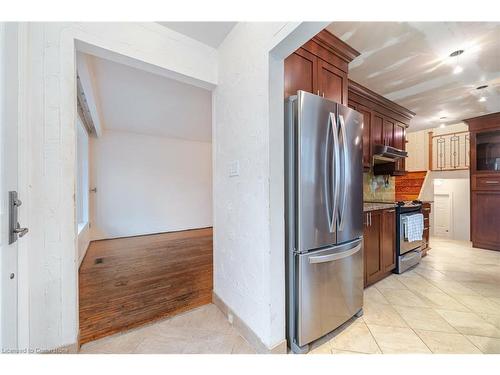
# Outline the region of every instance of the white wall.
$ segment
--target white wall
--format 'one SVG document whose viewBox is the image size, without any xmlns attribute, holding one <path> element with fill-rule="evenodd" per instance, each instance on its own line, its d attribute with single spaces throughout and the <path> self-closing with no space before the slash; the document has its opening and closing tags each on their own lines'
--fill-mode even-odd
<svg viewBox="0 0 500 375">
<path fill-rule="evenodd" d="M 283 134 L 283 59 L 327 25 L 326 23 L 297 24 L 277 23 L 238 23 L 219 47 L 219 82 L 214 94 L 214 177 L 214 291 L 257 335 L 269 349 L 282 344 L 285 338 L 285 295 L 283 201 L 284 187 Z M 238 160 L 240 165 L 240 176 L 228 177 L 228 163 Z"/>
<path fill-rule="evenodd" d="M 76 170 L 76 77 L 75 44 L 89 52 L 154 71 L 167 72 L 170 77 L 181 77 L 186 82 L 213 88 L 217 82 L 217 50 L 154 23 L 31 23 L 26 26 L 26 39 L 22 42 L 28 56 L 23 61 L 26 66 L 21 75 L 26 84 L 26 103 L 21 104 L 30 110 L 25 115 L 31 120 L 27 124 L 28 144 L 21 157 L 28 159 L 26 164 L 28 193 L 25 202 L 29 217 L 25 224 L 31 229 L 25 240 L 30 258 L 22 265 L 24 274 L 29 276 L 29 293 L 23 293 L 27 300 L 22 303 L 25 310 L 20 312 L 23 327 L 27 327 L 20 337 L 21 346 L 36 349 L 52 349 L 77 342 L 78 329 L 78 243 L 75 224 L 76 216 L 75 192 Z M 27 278 L 23 278 L 20 288 L 24 288 Z"/>
<path fill-rule="evenodd" d="M 192 141 L 118 131 L 105 130 L 101 137 L 91 139 L 91 188 L 97 187 L 97 193 L 92 193 L 92 205 L 91 236 L 92 240 L 165 232 L 207 227 L 212 226 L 212 174 L 211 143 Z"/>
</svg>

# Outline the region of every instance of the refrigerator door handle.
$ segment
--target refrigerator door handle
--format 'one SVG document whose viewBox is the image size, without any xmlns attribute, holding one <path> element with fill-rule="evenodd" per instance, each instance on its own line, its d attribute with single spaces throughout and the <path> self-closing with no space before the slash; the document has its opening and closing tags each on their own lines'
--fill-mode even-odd
<svg viewBox="0 0 500 375">
<path fill-rule="evenodd" d="M 333 210 L 333 216 L 332 225 L 333 229 L 332 232 L 334 232 L 337 224 L 337 213 L 338 207 L 340 180 L 339 182 L 340 160 L 340 151 L 337 126 L 336 117 L 335 113 L 330 113 L 330 117 L 332 125 L 332 129 L 334 148 L 333 162 L 334 168 L 334 174 L 333 172 L 334 180 L 334 187 Z"/>
<path fill-rule="evenodd" d="M 347 195 L 346 197 L 346 192 L 347 180 L 350 179 L 348 161 L 349 163 L 349 159 L 348 148 L 346 144 L 347 140 L 344 118 L 341 114 L 339 117 L 340 128 L 342 136 L 343 165 L 343 171 L 342 176 L 343 174 L 342 189 L 342 202 L 339 213 L 339 231 L 342 231 L 344 226 L 344 217 Z"/>
<path fill-rule="evenodd" d="M 333 129 L 335 122 L 334 116 L 333 118 L 331 113 L 329 119 L 327 129 L 326 142 L 324 162 L 324 185 L 325 203 L 327 214 L 328 224 L 330 233 L 335 229 L 333 223 L 333 219 L 332 200 L 330 187 L 332 184 L 333 166 L 329 169 L 330 146 Z"/>
<path fill-rule="evenodd" d="M 361 243 L 359 244 L 353 248 L 337 253 L 330 254 L 321 256 L 313 256 L 309 257 L 309 263 L 312 264 L 322 263 L 334 261 L 349 257 L 355 254 L 362 249 L 362 245 Z"/>
</svg>

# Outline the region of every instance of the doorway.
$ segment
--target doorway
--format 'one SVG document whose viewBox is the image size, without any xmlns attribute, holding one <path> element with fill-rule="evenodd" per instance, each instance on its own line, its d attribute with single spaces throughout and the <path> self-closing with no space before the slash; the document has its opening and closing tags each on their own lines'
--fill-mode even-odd
<svg viewBox="0 0 500 375">
<path fill-rule="evenodd" d="M 446 194 L 434 194 L 434 207 L 435 211 L 434 216 L 434 235 L 438 237 L 447 238 L 453 238 L 452 219 L 451 221 L 452 215 L 451 211 L 452 203 L 452 193 Z"/>
<path fill-rule="evenodd" d="M 78 74 L 77 169 L 77 209 L 79 256 L 79 302 L 80 344 L 174 315 L 211 303 L 213 284 L 211 121 L 211 91 L 85 53 L 77 53 Z"/>
</svg>

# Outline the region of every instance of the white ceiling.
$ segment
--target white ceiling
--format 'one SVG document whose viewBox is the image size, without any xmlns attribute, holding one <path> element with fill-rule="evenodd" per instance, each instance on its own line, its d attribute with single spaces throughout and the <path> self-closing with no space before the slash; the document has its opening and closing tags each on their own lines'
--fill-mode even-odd
<svg viewBox="0 0 500 375">
<path fill-rule="evenodd" d="M 175 31 L 197 40 L 214 48 L 218 48 L 227 35 L 237 23 L 235 22 L 158 22 L 158 23 Z"/>
<path fill-rule="evenodd" d="M 95 85 L 96 97 L 99 102 L 104 129 L 126 131 L 143 134 L 156 135 L 190 140 L 207 142 L 211 142 L 211 92 L 207 90 L 141 70 L 90 55 L 84 55 L 91 63 Z"/>
<path fill-rule="evenodd" d="M 351 79 L 411 110 L 417 114 L 410 126 L 410 131 L 434 127 L 441 123 L 452 124 L 467 118 L 500 111 L 500 23 L 446 22 L 399 23 L 395 22 L 335 22 L 326 28 L 361 53 L 349 66 L 349 75 Z M 465 52 L 457 58 L 450 58 L 449 53 L 462 48 Z M 452 74 L 457 64 L 463 67 L 463 72 L 459 74 Z M 490 86 L 486 89 L 480 91 L 475 88 L 486 83 Z M 484 95 L 487 99 L 484 103 L 477 100 Z"/>
</svg>

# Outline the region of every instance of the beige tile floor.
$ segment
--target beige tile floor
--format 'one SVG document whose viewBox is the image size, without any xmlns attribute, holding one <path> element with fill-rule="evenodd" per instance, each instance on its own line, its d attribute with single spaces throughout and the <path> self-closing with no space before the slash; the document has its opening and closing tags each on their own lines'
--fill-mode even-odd
<svg viewBox="0 0 500 375">
<path fill-rule="evenodd" d="M 417 267 L 401 275 L 392 275 L 365 290 L 364 301 L 364 315 L 313 344 L 310 354 L 405 353 L 500 353 L 500 253 L 496 252 L 471 248 L 469 243 L 432 238 L 431 243 L 432 249 Z M 255 353 L 251 347 L 228 322 L 215 305 L 210 304 L 166 320 L 86 344 L 80 349 L 82 353 Z"/>
<path fill-rule="evenodd" d="M 80 354 L 98 354 L 102 353 L 125 354 L 129 353 L 152 354 L 251 354 L 256 353 L 253 349 L 229 323 L 221 311 L 212 303 L 171 318 L 156 322 L 152 324 L 85 344 L 80 349 Z"/>
<path fill-rule="evenodd" d="M 438 353 L 445 354 L 500 353 L 500 253 L 491 251 L 472 248 L 468 242 L 462 242 L 432 238 L 431 243 L 432 249 L 417 267 L 401 275 L 392 275 L 365 290 L 364 299 L 364 315 L 332 334 L 314 344 L 311 353 L 331 354 L 344 353 Z"/>
</svg>

